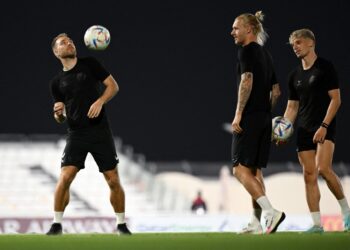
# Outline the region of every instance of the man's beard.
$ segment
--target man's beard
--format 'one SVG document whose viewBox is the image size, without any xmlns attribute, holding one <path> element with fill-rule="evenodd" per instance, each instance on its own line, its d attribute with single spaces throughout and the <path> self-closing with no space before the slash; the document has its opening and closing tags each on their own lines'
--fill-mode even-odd
<svg viewBox="0 0 350 250">
<path fill-rule="evenodd" d="M 68 52 L 62 55 L 61 58 L 68 59 L 73 59 L 77 57 L 77 52 L 75 51 L 71 51 L 69 52 Z"/>
<path fill-rule="evenodd" d="M 234 39 L 235 44 L 239 46 L 241 46 L 243 43 L 243 41 L 238 39 Z"/>
<path fill-rule="evenodd" d="M 302 59 L 306 57 L 310 52 L 303 52 L 305 53 L 300 53 L 298 57 L 300 59 Z"/>
<path fill-rule="evenodd" d="M 64 55 L 61 56 L 61 58 L 66 59 L 72 59 L 76 58 L 76 52 L 72 52 L 74 53 L 68 53 Z"/>
<path fill-rule="evenodd" d="M 301 55 L 297 56 L 298 59 L 302 59 L 306 57 L 306 54 L 299 54 Z"/>
</svg>

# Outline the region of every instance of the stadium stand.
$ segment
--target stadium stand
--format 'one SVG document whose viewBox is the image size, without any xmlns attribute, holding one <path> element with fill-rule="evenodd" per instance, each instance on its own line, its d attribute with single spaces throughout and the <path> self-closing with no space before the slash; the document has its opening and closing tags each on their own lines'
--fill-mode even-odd
<svg viewBox="0 0 350 250">
<path fill-rule="evenodd" d="M 134 153 L 131 147 L 122 146 L 121 140 L 116 138 L 117 149 L 120 160 L 119 171 L 126 194 L 126 215 L 134 219 L 134 225 L 141 231 L 181 230 L 182 226 L 175 226 L 182 220 L 174 220 L 178 216 L 191 216 L 191 202 L 200 189 L 208 208 L 208 215 L 215 222 L 214 217 L 226 222 L 225 215 L 235 215 L 234 220 L 241 220 L 251 212 L 249 195 L 231 174 L 230 168 L 222 163 L 191 163 L 187 162 L 163 163 L 147 163 L 144 156 Z M 1 161 L 0 176 L 0 231 L 8 232 L 15 231 L 11 225 L 4 229 L 4 218 L 22 218 L 26 220 L 32 218 L 42 218 L 46 220 L 42 225 L 49 226 L 52 217 L 53 193 L 60 171 L 60 161 L 65 143 L 60 136 L 10 136 L 4 139 L 0 135 L 0 157 Z M 65 222 L 71 226 L 71 232 L 84 232 L 85 228 L 77 229 L 77 225 L 84 223 L 96 225 L 106 225 L 106 232 L 113 228 L 113 212 L 109 202 L 109 190 L 92 157 L 88 155 L 85 169 L 79 173 L 71 188 L 71 201 L 65 213 L 65 217 L 73 218 L 71 222 Z M 276 163 L 269 168 L 265 182 L 270 199 L 277 207 L 282 209 L 289 215 L 308 214 L 304 190 L 303 177 L 298 164 L 288 163 Z M 320 179 L 321 203 L 321 211 L 327 215 L 339 215 L 340 209 L 335 199 L 326 186 L 324 181 Z M 350 198 L 350 177 L 347 172 L 348 165 L 341 163 L 334 166 L 341 179 L 346 195 Z M 83 217 L 99 219 L 102 223 L 89 222 L 79 222 L 75 225 L 73 220 Z M 196 219 L 192 216 L 185 219 L 200 223 L 200 219 Z M 234 226 L 234 230 L 239 230 L 237 222 L 226 225 Z M 340 217 L 331 217 L 331 221 L 338 221 Z M 43 232 L 46 228 L 38 230 L 33 232 Z M 202 230 L 206 230 L 206 225 L 202 225 Z M 300 221 L 309 217 L 301 217 Z M 214 223 L 216 228 L 222 228 Z M 285 228 L 291 228 L 289 224 Z"/>
<path fill-rule="evenodd" d="M 0 144 L 0 159 L 2 159 L 0 181 L 0 212 L 1 216 L 50 216 L 52 213 L 53 195 L 54 190 L 60 170 L 60 160 L 64 145 L 64 141 L 60 140 L 54 141 L 44 141 L 22 139 L 19 141 L 2 141 Z M 109 202 L 109 190 L 102 175 L 100 175 L 92 158 L 89 154 L 86 161 L 86 168 L 79 173 L 71 188 L 71 201 L 66 212 L 68 216 L 101 216 L 114 215 Z M 141 165 L 129 158 L 121 152 L 119 155 L 120 159 L 119 170 L 124 187 L 127 194 L 126 207 L 129 214 L 136 214 L 150 211 L 156 211 L 157 207 L 151 199 L 153 194 L 146 191 L 151 190 L 152 180 L 152 175 L 143 170 Z"/>
</svg>

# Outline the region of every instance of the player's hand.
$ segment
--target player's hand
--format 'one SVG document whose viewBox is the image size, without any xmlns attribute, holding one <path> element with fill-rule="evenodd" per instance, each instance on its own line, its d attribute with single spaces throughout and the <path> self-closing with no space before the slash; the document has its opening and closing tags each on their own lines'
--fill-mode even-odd
<svg viewBox="0 0 350 250">
<path fill-rule="evenodd" d="M 55 119 L 58 123 L 62 123 L 64 122 L 66 118 L 64 112 L 65 106 L 63 102 L 56 102 L 54 105 L 53 109 L 54 113 L 54 117 Z"/>
<path fill-rule="evenodd" d="M 320 127 L 316 132 L 313 138 L 313 143 L 319 143 L 323 144 L 325 139 L 325 137 L 327 133 L 327 129 L 323 127 Z"/>
<path fill-rule="evenodd" d="M 95 118 L 97 118 L 99 115 L 102 109 L 104 103 L 101 99 L 97 99 L 90 107 L 90 108 L 87 115 L 90 119 Z"/>
<path fill-rule="evenodd" d="M 53 110 L 55 115 L 56 114 L 58 116 L 59 116 L 63 115 L 64 107 L 64 103 L 62 102 L 56 102 L 54 105 Z"/>
<path fill-rule="evenodd" d="M 287 144 L 287 141 L 285 140 L 276 139 L 273 134 L 272 132 L 271 138 L 271 142 L 274 142 L 276 146 L 281 146 Z"/>
<path fill-rule="evenodd" d="M 232 128 L 233 132 L 237 133 L 239 134 L 243 132 L 243 130 L 240 126 L 241 119 L 241 115 L 238 115 L 236 114 L 232 123 Z"/>
<path fill-rule="evenodd" d="M 288 141 L 282 140 L 276 140 L 275 145 L 278 146 L 282 146 L 288 143 L 286 142 Z"/>
</svg>

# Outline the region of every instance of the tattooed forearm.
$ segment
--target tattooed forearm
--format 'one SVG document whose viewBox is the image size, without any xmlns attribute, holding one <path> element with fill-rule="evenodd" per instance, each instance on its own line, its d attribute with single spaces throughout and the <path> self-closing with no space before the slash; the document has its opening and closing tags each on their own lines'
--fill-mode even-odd
<svg viewBox="0 0 350 250">
<path fill-rule="evenodd" d="M 253 79 L 253 74 L 250 72 L 246 72 L 241 75 L 241 81 L 239 86 L 238 97 L 237 105 L 236 109 L 236 113 L 242 113 L 248 101 L 252 89 Z"/>
<path fill-rule="evenodd" d="M 271 103 L 271 108 L 272 110 L 275 106 L 281 94 L 280 88 L 278 82 L 276 85 L 275 83 L 272 87 L 270 99 Z"/>
</svg>

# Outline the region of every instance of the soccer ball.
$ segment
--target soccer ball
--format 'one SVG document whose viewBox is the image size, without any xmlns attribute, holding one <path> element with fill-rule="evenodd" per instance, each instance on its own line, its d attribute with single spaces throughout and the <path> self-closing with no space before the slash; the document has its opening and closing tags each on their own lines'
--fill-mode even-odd
<svg viewBox="0 0 350 250">
<path fill-rule="evenodd" d="M 272 123 L 272 140 L 278 141 L 287 142 L 290 137 L 292 136 L 293 132 L 293 125 L 287 118 L 280 116 L 276 116 L 278 117 L 273 118 Z"/>
<path fill-rule="evenodd" d="M 105 27 L 98 25 L 94 25 L 87 29 L 84 36 L 84 40 L 85 44 L 89 49 L 94 50 L 103 50 L 107 48 L 109 44 L 111 39 L 109 31 Z"/>
</svg>

